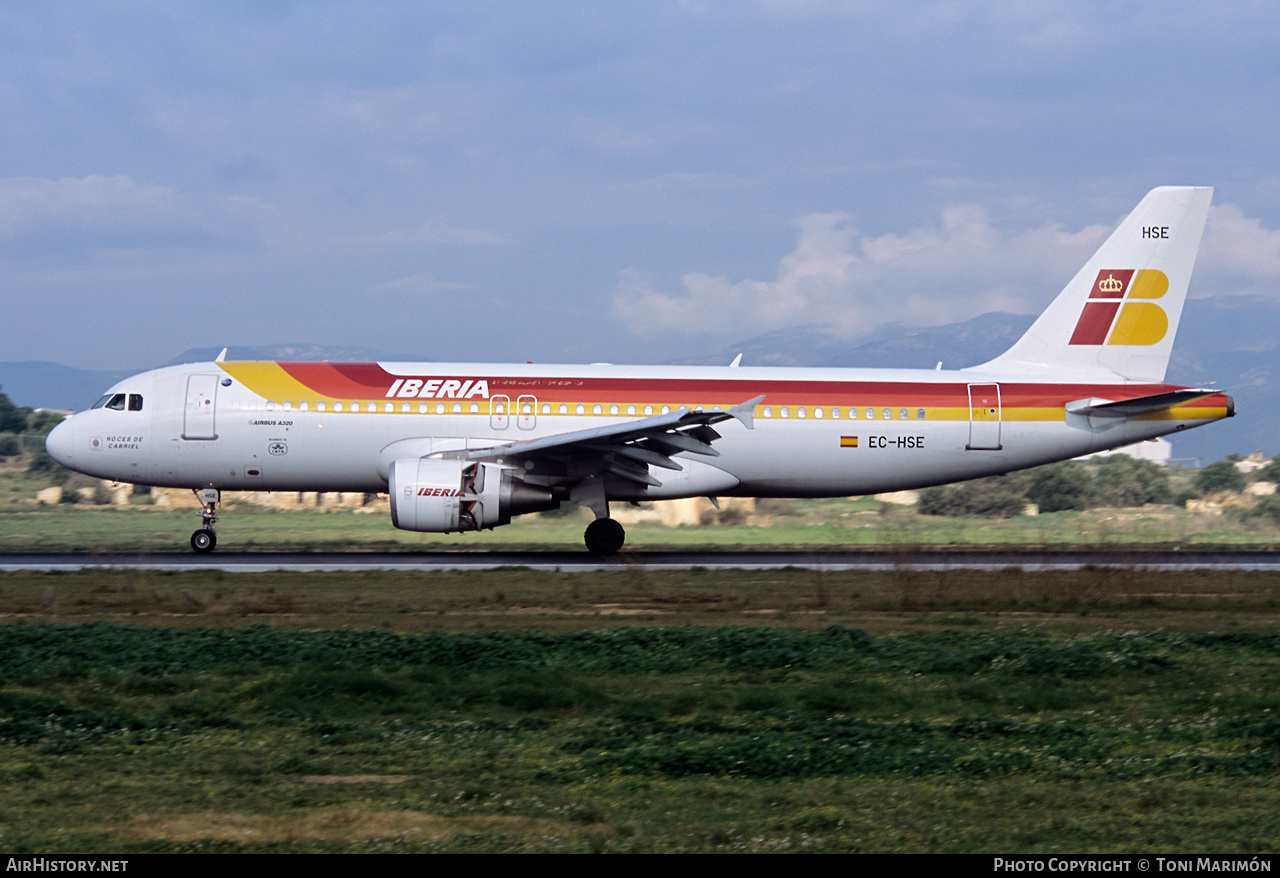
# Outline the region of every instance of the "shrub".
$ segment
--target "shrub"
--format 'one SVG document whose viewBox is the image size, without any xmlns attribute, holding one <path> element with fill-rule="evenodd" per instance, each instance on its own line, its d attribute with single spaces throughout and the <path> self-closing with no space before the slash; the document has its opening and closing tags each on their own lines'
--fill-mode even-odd
<svg viewBox="0 0 1280 878">
<path fill-rule="evenodd" d="M 1167 472 L 1160 466 L 1150 461 L 1136 459 L 1126 455 L 1116 454 L 1103 459 L 1098 468 L 1095 483 L 1098 501 L 1106 506 L 1127 507 L 1143 506 L 1150 503 L 1167 504 L 1173 500 Z"/>
<path fill-rule="evenodd" d="M 1021 514 L 1026 504 L 1023 478 L 1015 476 L 994 476 L 954 485 L 927 489 L 921 492 L 918 511 L 924 514 L 952 516 L 976 515 L 986 517 L 1005 518 Z"/>
<path fill-rule="evenodd" d="M 1243 491 L 1245 484 L 1244 477 L 1230 460 L 1221 460 L 1205 467 L 1196 474 L 1194 481 L 1197 488 L 1205 494 L 1221 491 Z"/>
<path fill-rule="evenodd" d="M 1067 510 L 1081 510 L 1089 508 L 1092 504 L 1094 493 L 1093 479 L 1082 465 L 1069 461 L 1036 468 L 1030 472 L 1030 482 L 1027 492 L 1027 500 L 1038 505 L 1040 512 L 1053 512 Z"/>
</svg>

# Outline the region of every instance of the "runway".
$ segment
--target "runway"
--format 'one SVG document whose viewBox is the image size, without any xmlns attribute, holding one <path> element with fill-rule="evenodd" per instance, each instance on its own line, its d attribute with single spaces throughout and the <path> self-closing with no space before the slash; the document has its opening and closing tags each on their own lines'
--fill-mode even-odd
<svg viewBox="0 0 1280 878">
<path fill-rule="evenodd" d="M 1076 570 L 1091 566 L 1183 572 L 1199 569 L 1245 571 L 1280 570 L 1280 553 L 1264 551 L 994 550 L 952 550 L 850 551 L 819 549 L 808 551 L 746 551 L 636 552 L 601 558 L 579 551 L 508 552 L 342 553 L 216 552 L 205 555 L 183 552 L 146 554 L 34 553 L 0 553 L 0 572 L 27 571 L 73 571 L 98 568 L 173 571 L 217 570 L 229 573 L 257 573 L 273 571 L 359 572 L 368 570 L 439 571 L 486 570 L 514 567 L 545 571 L 588 572 L 637 566 L 653 570 L 706 569 L 760 570 L 794 568 L 836 571 L 937 570 L 994 570 L 1017 568 L 1029 571 Z"/>
</svg>

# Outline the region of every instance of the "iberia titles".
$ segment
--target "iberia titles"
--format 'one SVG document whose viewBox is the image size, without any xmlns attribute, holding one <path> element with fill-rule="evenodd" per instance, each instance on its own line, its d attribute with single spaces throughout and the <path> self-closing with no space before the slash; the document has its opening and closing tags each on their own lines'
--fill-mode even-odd
<svg viewBox="0 0 1280 878">
<path fill-rule="evenodd" d="M 475 397 L 490 398 L 487 379 L 473 380 L 443 379 L 438 378 L 420 379 L 397 379 L 385 394 L 385 398 L 436 398 L 467 399 Z"/>
</svg>

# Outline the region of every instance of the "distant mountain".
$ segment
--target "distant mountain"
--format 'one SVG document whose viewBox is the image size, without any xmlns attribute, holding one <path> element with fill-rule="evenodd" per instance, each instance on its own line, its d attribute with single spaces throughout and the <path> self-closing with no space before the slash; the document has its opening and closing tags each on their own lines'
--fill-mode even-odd
<svg viewBox="0 0 1280 878">
<path fill-rule="evenodd" d="M 1223 296 L 1186 301 L 1167 377 L 1168 382 L 1192 386 L 1217 386 L 1230 393 L 1236 401 L 1236 418 L 1170 438 L 1175 458 L 1198 458 L 1208 463 L 1232 453 L 1280 452 L 1280 300 L 1261 296 Z M 1006 350 L 1032 323 L 1035 317 L 992 312 L 958 324 L 920 328 L 893 324 L 853 343 L 811 326 L 771 332 L 726 347 L 714 355 L 677 361 L 689 365 L 727 365 L 740 352 L 743 365 L 920 368 L 930 369 L 941 361 L 945 368 L 966 367 L 986 362 Z"/>
<path fill-rule="evenodd" d="M 127 371 L 85 370 L 42 361 L 0 362 L 0 388 L 16 405 L 69 410 L 79 410 L 89 407 L 110 386 L 132 374 Z"/>
<path fill-rule="evenodd" d="M 233 346 L 227 348 L 226 360 L 365 362 L 405 360 L 421 360 L 422 356 L 396 356 L 362 347 L 342 347 L 305 344 L 281 344 L 256 347 Z M 188 349 L 164 365 L 180 365 L 189 363 L 208 362 L 214 360 L 224 348 L 218 347 Z"/>
<path fill-rule="evenodd" d="M 715 355 L 672 361 L 680 365 L 727 365 L 739 353 L 743 354 L 743 365 L 778 366 L 915 368 L 933 369 L 940 360 L 946 368 L 957 368 L 987 361 L 1007 349 L 1033 323 L 1034 317 L 992 312 L 958 324 L 922 328 L 890 324 L 853 344 L 817 327 L 809 326 L 772 332 L 728 346 Z"/>
<path fill-rule="evenodd" d="M 1232 453 L 1280 453 L 1280 329 L 1280 301 L 1262 296 L 1227 296 L 1187 301 L 1168 374 L 1169 382 L 1200 387 L 1212 381 L 1235 397 L 1238 415 L 1232 420 L 1172 437 L 1175 457 L 1213 461 Z M 946 368 L 970 366 L 987 361 L 1007 349 L 1031 324 L 1034 317 L 990 312 L 962 323 L 922 328 L 892 324 L 853 344 L 812 326 L 778 330 L 725 347 L 717 354 L 673 361 L 677 365 L 727 365 L 741 352 L 744 365 L 913 368 L 932 369 L 940 360 Z M 86 408 L 109 386 L 128 376 L 128 372 L 83 370 L 45 362 L 0 363 L 0 388 L 18 405 L 72 409 Z M 421 355 L 394 355 L 367 349 L 296 344 L 228 349 L 229 359 L 362 361 L 417 360 Z M 170 364 L 211 361 L 222 348 L 195 348 L 176 356 Z"/>
</svg>

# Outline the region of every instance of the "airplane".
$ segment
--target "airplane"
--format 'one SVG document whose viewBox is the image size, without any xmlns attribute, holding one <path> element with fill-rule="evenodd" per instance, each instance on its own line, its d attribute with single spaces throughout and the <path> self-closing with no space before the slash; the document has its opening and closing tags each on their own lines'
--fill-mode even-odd
<svg viewBox="0 0 1280 878">
<path fill-rule="evenodd" d="M 1212 196 L 1210 187 L 1162 187 L 1150 191 L 1011 349 L 987 363 L 956 370 L 809 368 L 676 367 L 237 361 L 216 360 L 149 371 L 115 384 L 93 406 L 58 425 L 47 437 L 47 452 L 65 467 L 106 480 L 194 490 L 201 502 L 202 525 L 189 540 L 195 552 L 213 551 L 221 491 L 386 492 L 395 528 L 443 534 L 496 528 L 519 515 L 576 503 L 595 514 L 584 535 L 589 552 L 606 556 L 622 549 L 626 532 L 610 515 L 610 503 L 697 497 L 836 497 L 920 488 L 1036 466 L 1151 439 L 1235 415 L 1234 400 L 1220 390 L 1164 384 L 1164 377 Z"/>
</svg>

